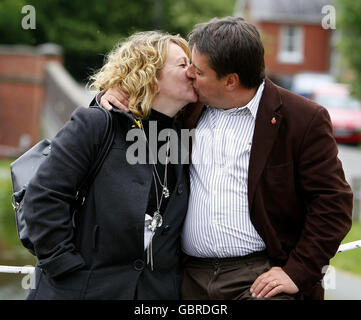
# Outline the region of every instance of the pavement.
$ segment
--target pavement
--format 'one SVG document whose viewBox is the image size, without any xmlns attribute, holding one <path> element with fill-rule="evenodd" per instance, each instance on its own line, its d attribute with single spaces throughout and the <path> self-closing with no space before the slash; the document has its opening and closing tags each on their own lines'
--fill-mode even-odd
<svg viewBox="0 0 361 320">
<path fill-rule="evenodd" d="M 331 273 L 329 277 L 326 278 L 324 283 L 325 291 L 325 298 L 328 300 L 361 300 L 361 277 L 338 269 L 334 269 Z M 355 250 L 360 250 L 360 255 L 361 253 L 360 248 Z"/>
<path fill-rule="evenodd" d="M 331 300 L 361 300 L 361 277 L 338 269 L 333 269 L 329 278 L 326 279 L 325 283 L 325 298 Z M 361 190 L 359 187 L 361 176 L 361 149 L 357 147 L 339 144 L 338 146 L 339 150 L 339 159 L 341 160 L 347 181 L 351 184 L 354 193 L 354 197 L 361 200 L 360 195 Z M 361 217 L 361 212 L 355 212 L 353 213 L 359 217 Z M 358 205 L 358 211 L 360 211 L 360 205 Z M 361 249 L 357 249 L 361 255 Z"/>
<path fill-rule="evenodd" d="M 361 149 L 356 147 L 338 144 L 339 153 L 338 156 L 342 163 L 345 172 L 346 178 L 351 180 L 352 178 L 356 177 L 360 178 L 361 176 Z"/>
</svg>

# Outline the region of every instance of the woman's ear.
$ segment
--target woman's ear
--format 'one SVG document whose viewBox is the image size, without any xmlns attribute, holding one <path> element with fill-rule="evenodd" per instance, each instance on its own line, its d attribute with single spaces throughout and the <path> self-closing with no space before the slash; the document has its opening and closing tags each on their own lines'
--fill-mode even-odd
<svg viewBox="0 0 361 320">
<path fill-rule="evenodd" d="M 156 76 L 157 80 L 161 80 L 164 75 L 162 71 L 163 71 L 163 69 L 158 71 Z M 158 81 L 157 85 L 156 94 L 159 94 L 160 90 L 160 86 Z"/>
</svg>

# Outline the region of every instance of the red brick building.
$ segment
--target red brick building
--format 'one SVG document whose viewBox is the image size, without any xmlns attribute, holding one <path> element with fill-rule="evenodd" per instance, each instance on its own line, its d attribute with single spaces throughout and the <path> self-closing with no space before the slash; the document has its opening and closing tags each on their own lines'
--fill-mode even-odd
<svg viewBox="0 0 361 320">
<path fill-rule="evenodd" d="M 314 0 L 310 1 L 298 0 L 239 0 L 235 14 L 243 17 L 255 24 L 261 32 L 265 49 L 265 63 L 268 76 L 272 78 L 288 81 L 296 74 L 300 72 L 315 72 L 328 73 L 330 69 L 331 51 L 331 39 L 332 29 L 326 29 L 322 27 L 322 22 L 325 16 L 322 10 L 325 6 L 330 4 L 331 0 Z"/>
<path fill-rule="evenodd" d="M 44 99 L 44 84 L 45 66 L 50 61 L 57 61 L 62 62 L 61 54 L 58 46 L 48 44 L 36 47 L 22 46 L 0 46 L 0 158 L 16 156 L 39 140 L 40 134 L 39 130 L 40 114 Z"/>
</svg>

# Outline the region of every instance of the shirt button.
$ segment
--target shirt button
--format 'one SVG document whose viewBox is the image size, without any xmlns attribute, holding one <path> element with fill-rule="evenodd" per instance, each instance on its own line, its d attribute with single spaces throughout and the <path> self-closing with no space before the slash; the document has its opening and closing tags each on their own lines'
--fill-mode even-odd
<svg viewBox="0 0 361 320">
<path fill-rule="evenodd" d="M 144 268 L 144 261 L 140 259 L 138 259 L 134 261 L 133 265 L 135 270 L 138 271 L 142 271 Z"/>
</svg>

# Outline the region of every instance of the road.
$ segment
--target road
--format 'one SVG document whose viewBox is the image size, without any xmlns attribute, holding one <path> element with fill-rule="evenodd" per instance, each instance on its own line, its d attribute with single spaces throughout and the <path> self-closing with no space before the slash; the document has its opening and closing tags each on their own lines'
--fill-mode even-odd
<svg viewBox="0 0 361 320">
<path fill-rule="evenodd" d="M 361 221 L 361 149 L 356 147 L 349 146 L 343 145 L 339 145 L 339 157 L 343 165 L 344 170 L 345 174 L 347 180 L 351 186 L 354 194 L 354 219 Z"/>
<path fill-rule="evenodd" d="M 344 145 L 338 145 L 339 151 L 339 157 L 342 162 L 346 177 L 349 179 L 351 179 L 355 177 L 360 177 L 361 179 L 361 150 L 360 148 Z"/>
</svg>

